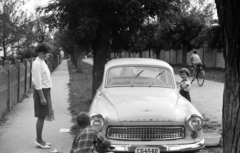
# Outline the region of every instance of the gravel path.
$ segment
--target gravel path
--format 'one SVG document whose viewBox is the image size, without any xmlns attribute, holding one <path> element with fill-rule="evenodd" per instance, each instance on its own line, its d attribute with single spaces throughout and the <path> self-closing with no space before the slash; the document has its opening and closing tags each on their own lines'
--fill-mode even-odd
<svg viewBox="0 0 240 153">
<path fill-rule="evenodd" d="M 204 85 L 200 87 L 195 80 L 194 82 L 193 82 L 190 93 L 193 105 L 199 110 L 201 114 L 213 121 L 217 122 L 221 124 L 222 122 L 222 110 L 223 98 L 223 94 L 224 84 L 222 83 L 211 81 L 205 80 Z M 175 75 L 176 80 L 181 80 L 181 78 L 177 75 Z"/>
</svg>

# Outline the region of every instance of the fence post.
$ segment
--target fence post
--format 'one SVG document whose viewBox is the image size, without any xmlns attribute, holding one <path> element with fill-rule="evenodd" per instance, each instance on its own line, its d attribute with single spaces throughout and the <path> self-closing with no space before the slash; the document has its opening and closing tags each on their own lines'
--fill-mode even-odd
<svg viewBox="0 0 240 153">
<path fill-rule="evenodd" d="M 20 76 L 21 72 L 20 71 L 20 64 L 21 64 L 20 60 L 16 60 L 15 63 L 16 66 L 18 70 L 18 91 L 17 102 L 19 102 L 21 98 L 21 93 L 20 95 L 21 91 L 21 87 L 20 83 L 21 85 Z"/>
<path fill-rule="evenodd" d="M 26 94 L 28 89 L 29 89 L 29 85 L 28 78 L 29 77 L 28 72 L 29 72 L 28 61 L 27 59 L 23 59 L 23 63 L 25 67 L 25 80 L 24 85 L 25 83 L 24 90 L 25 95 Z"/>
<path fill-rule="evenodd" d="M 4 66 L 4 63 L 2 59 L 0 59 L 0 66 Z"/>
<path fill-rule="evenodd" d="M 61 64 L 60 63 L 60 58 L 58 54 L 57 56 L 57 65 Z"/>
<path fill-rule="evenodd" d="M 35 59 L 32 58 L 28 59 L 28 60 L 30 64 L 30 87 L 31 89 L 33 84 L 32 81 L 32 74 L 31 69 L 32 71 L 32 65 L 34 60 Z"/>
<path fill-rule="evenodd" d="M 12 102 L 11 97 L 11 93 L 12 95 L 11 90 L 11 62 L 9 61 L 5 61 L 4 64 L 4 66 L 8 73 L 8 96 L 7 100 L 8 98 L 7 102 L 7 106 L 8 112 L 11 111 Z"/>
</svg>

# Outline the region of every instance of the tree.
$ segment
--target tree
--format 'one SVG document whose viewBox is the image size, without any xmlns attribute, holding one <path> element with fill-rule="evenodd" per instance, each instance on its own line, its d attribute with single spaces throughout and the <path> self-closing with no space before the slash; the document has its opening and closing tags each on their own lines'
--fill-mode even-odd
<svg viewBox="0 0 240 153">
<path fill-rule="evenodd" d="M 4 54 L 5 59 L 6 57 L 8 52 L 7 51 L 8 48 L 14 48 L 21 39 L 22 38 L 23 30 L 28 21 L 28 20 L 25 14 L 22 10 L 19 9 L 19 6 L 24 4 L 24 1 L 10 0 L 2 0 L 0 3 L 1 4 L 0 13 L 0 46 L 2 46 Z"/>
<path fill-rule="evenodd" d="M 128 30 L 130 35 L 133 35 L 138 32 L 139 29 L 147 17 L 163 16 L 171 12 L 169 10 L 178 10 L 178 3 L 181 1 L 169 0 L 116 0 L 107 1 L 105 0 L 57 0 L 44 9 L 46 16 L 46 21 L 50 26 L 54 27 L 58 26 L 63 28 L 67 27 L 70 32 L 71 32 L 73 37 L 77 40 L 80 45 L 78 46 L 86 46 L 90 45 L 93 50 L 94 55 L 93 78 L 93 86 L 92 88 L 94 96 L 97 89 L 100 85 L 102 81 L 103 74 L 104 68 L 106 61 L 107 54 L 110 47 L 110 40 L 114 40 L 114 35 L 122 34 Z"/>
<path fill-rule="evenodd" d="M 186 66 L 187 59 L 186 61 L 187 53 L 187 52 L 191 50 L 193 48 L 193 44 L 191 43 L 194 38 L 196 38 L 204 26 L 204 23 L 200 20 L 195 12 L 191 12 L 190 14 L 182 14 L 179 16 L 179 20 L 174 29 L 175 30 L 171 30 L 170 34 L 171 34 L 173 39 L 174 49 L 178 49 L 182 48 L 182 65 L 185 66 Z"/>
<path fill-rule="evenodd" d="M 159 24 L 160 27 L 158 29 L 156 33 L 156 41 L 160 43 L 157 48 L 168 49 L 173 49 L 177 50 L 182 49 L 182 65 L 185 66 L 187 61 L 186 59 L 187 55 L 187 52 L 191 50 L 194 47 L 199 47 L 197 46 L 193 46 L 196 45 L 192 42 L 195 40 L 202 30 L 209 23 L 211 18 L 212 18 L 213 12 L 213 7 L 211 3 L 205 3 L 205 0 L 201 0 L 197 2 L 200 4 L 196 6 L 191 4 L 189 0 L 183 0 L 180 6 L 181 10 L 174 18 L 175 20 L 170 21 L 171 26 L 169 26 L 165 24 Z"/>
<path fill-rule="evenodd" d="M 220 23 L 221 30 L 223 35 L 223 54 L 225 61 L 225 78 L 223 98 L 223 112 L 222 116 L 223 126 L 223 153 L 236 153 L 240 152 L 240 143 L 239 139 L 240 131 L 240 99 L 240 50 L 240 19 L 239 21 L 240 14 L 240 10 L 239 12 L 240 5 L 239 1 L 235 0 L 215 0 L 217 8 L 218 16 Z"/>
<path fill-rule="evenodd" d="M 208 47 L 215 49 L 217 49 L 220 53 L 222 50 L 222 44 L 223 46 L 222 38 L 222 34 L 220 26 L 217 24 L 218 25 L 214 25 L 208 26 L 202 29 L 203 30 L 199 33 L 198 37 L 197 37 L 191 42 L 195 45 L 193 46 L 201 46 L 205 44 L 206 42 L 208 45 Z"/>
<path fill-rule="evenodd" d="M 151 50 L 153 49 L 156 42 L 155 41 L 154 37 L 157 25 L 156 26 L 156 22 L 149 22 L 149 19 L 147 19 L 146 23 L 145 23 L 140 27 L 138 32 L 133 36 L 130 42 L 131 43 L 130 46 L 131 51 L 136 53 L 140 53 L 140 57 L 142 57 L 142 51 L 148 50 L 149 52 L 149 58 L 150 56 Z"/>
<path fill-rule="evenodd" d="M 58 31 L 54 34 L 54 38 L 58 44 L 64 51 L 64 52 L 69 54 L 72 55 L 73 59 L 73 63 L 77 69 L 78 74 L 83 72 L 82 67 L 82 55 L 77 55 L 80 54 L 79 50 L 80 50 L 78 45 L 77 44 L 74 39 L 72 39 L 70 35 L 69 35 L 67 31 L 63 30 L 62 31 Z"/>
<path fill-rule="evenodd" d="M 74 52 L 73 53 L 74 49 L 74 44 L 70 37 L 66 34 L 68 33 L 64 31 L 56 31 L 58 32 L 54 33 L 54 38 L 57 43 L 64 51 L 65 52 L 69 54 L 73 54 Z"/>
<path fill-rule="evenodd" d="M 179 15 L 179 18 L 177 24 L 176 22 L 176 26 L 172 32 L 175 46 L 176 50 L 182 48 L 182 63 L 185 67 L 187 60 L 186 62 L 187 52 L 189 51 L 194 47 L 200 47 L 198 46 L 194 46 L 193 40 L 199 35 L 203 28 L 205 28 L 212 18 L 213 14 L 213 6 L 211 3 L 207 3 L 203 0 L 198 1 L 199 4 L 196 6 L 191 5 L 190 1 L 186 0 L 183 4 L 182 7 L 182 11 Z"/>
<path fill-rule="evenodd" d="M 141 29 L 140 28 L 139 32 L 134 35 L 133 35 L 131 43 L 130 41 L 131 45 L 131 48 L 132 52 L 136 53 L 140 53 L 140 57 L 142 57 L 142 50 L 143 52 L 146 48 L 146 43 L 145 36 L 143 31 L 145 30 Z"/>
<path fill-rule="evenodd" d="M 167 50 L 172 49 L 172 46 L 174 45 L 171 44 L 172 40 L 171 36 L 169 32 L 166 27 L 162 26 L 160 26 L 158 25 L 157 29 L 156 29 L 154 37 L 154 40 L 155 44 L 154 42 L 153 48 L 156 54 L 156 58 L 159 59 L 160 59 L 160 54 L 161 50 Z"/>
</svg>

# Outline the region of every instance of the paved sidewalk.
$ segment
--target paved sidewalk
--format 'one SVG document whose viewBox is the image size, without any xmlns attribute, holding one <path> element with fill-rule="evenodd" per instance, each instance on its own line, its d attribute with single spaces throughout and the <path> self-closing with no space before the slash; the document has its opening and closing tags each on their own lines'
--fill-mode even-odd
<svg viewBox="0 0 240 153">
<path fill-rule="evenodd" d="M 68 129 L 72 126 L 71 119 L 71 115 L 68 109 L 69 105 L 68 100 L 69 94 L 68 85 L 69 79 L 69 75 L 67 65 L 67 60 L 63 60 L 62 62 L 55 70 L 51 75 L 53 83 L 53 87 L 51 91 L 52 98 L 52 102 L 55 115 L 55 121 L 50 122 L 46 121 L 44 126 L 43 133 L 43 139 L 48 142 L 52 143 L 52 149 L 40 149 L 35 146 L 36 132 L 36 119 L 34 116 L 34 111 L 32 93 L 29 98 L 25 98 L 22 102 L 15 105 L 13 109 L 6 116 L 7 121 L 0 126 L 0 153 L 47 153 L 51 150 L 56 149 L 61 153 L 69 153 L 73 139 L 73 136 L 68 133 L 62 133 L 58 131 L 62 128 Z"/>
</svg>

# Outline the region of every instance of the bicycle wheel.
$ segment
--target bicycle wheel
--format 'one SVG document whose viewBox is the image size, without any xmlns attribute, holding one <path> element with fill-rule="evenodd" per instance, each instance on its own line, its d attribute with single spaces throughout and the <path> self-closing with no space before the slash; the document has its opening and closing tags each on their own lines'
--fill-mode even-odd
<svg viewBox="0 0 240 153">
<path fill-rule="evenodd" d="M 190 71 L 190 72 L 189 78 L 192 82 L 193 76 L 194 67 L 193 69 L 191 66 Z"/>
<path fill-rule="evenodd" d="M 199 70 L 199 71 L 197 75 L 197 81 L 199 86 L 202 86 L 204 83 L 205 74 L 204 70 Z"/>
</svg>

